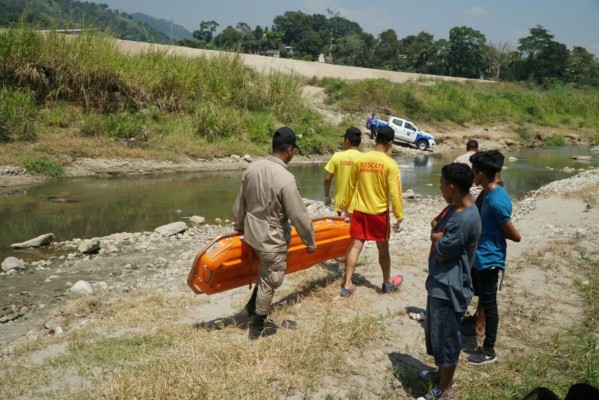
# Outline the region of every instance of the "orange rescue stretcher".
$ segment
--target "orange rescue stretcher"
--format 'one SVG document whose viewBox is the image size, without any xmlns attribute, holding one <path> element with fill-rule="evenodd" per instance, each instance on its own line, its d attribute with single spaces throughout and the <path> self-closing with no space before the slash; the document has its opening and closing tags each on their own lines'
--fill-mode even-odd
<svg viewBox="0 0 599 400">
<path fill-rule="evenodd" d="M 199 252 L 192 266 L 187 280 L 188 284 L 195 293 L 199 294 L 203 293 L 209 295 L 256 283 L 260 264 L 259 258 L 252 249 L 236 231 L 218 236 L 206 244 Z M 307 253 L 305 246 L 294 228 L 292 228 L 290 246 L 288 250 L 287 267 L 286 274 L 288 274 L 306 269 L 324 261 L 344 256 L 351 243 L 350 232 L 350 223 L 341 217 L 323 217 L 312 219 L 316 242 L 316 250 L 312 253 Z"/>
</svg>

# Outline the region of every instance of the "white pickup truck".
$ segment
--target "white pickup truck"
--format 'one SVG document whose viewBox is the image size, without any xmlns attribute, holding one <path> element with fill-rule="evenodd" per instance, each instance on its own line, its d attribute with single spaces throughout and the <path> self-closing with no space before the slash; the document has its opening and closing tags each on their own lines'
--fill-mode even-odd
<svg viewBox="0 0 599 400">
<path fill-rule="evenodd" d="M 395 138 L 394 142 L 408 143 L 416 145 L 418 149 L 423 150 L 433 149 L 436 143 L 435 138 L 431 135 L 418 129 L 411 121 L 397 117 L 390 116 L 388 121 L 377 121 L 377 126 L 388 125 L 395 131 Z"/>
</svg>

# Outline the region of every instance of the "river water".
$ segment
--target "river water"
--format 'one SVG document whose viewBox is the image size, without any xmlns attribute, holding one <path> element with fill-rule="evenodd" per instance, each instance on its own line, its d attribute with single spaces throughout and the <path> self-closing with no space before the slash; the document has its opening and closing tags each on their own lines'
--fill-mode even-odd
<svg viewBox="0 0 599 400">
<path fill-rule="evenodd" d="M 44 252 L 39 250 L 12 251 L 9 244 L 27 240 L 52 231 L 58 241 L 103 236 L 118 232 L 132 232 L 152 230 L 161 225 L 198 215 L 205 217 L 208 223 L 213 223 L 215 218 L 231 219 L 231 208 L 239 187 L 242 171 L 188 173 L 153 177 L 99 178 L 78 178 L 62 179 L 54 182 L 25 189 L 6 189 L 0 193 L 0 261 L 10 255 L 26 259 L 44 257 Z M 506 188 L 514 199 L 521 198 L 528 192 L 555 180 L 566 178 L 572 174 L 561 170 L 565 168 L 586 169 L 599 166 L 599 157 L 594 156 L 591 162 L 581 162 L 569 159 L 574 155 L 591 155 L 589 147 L 560 147 L 556 148 L 528 149 L 506 153 L 505 169 L 502 173 Z M 394 157 L 400 166 L 403 187 L 425 195 L 439 195 L 438 185 L 441 166 L 451 162 L 460 152 L 454 154 L 438 155 L 432 153 Z M 290 168 L 296 176 L 303 197 L 319 200 L 323 200 L 324 165 L 294 166 L 292 161 Z M 49 201 L 49 197 L 66 198 L 68 202 Z M 518 161 L 508 161 L 508 157 L 515 157 Z"/>
</svg>

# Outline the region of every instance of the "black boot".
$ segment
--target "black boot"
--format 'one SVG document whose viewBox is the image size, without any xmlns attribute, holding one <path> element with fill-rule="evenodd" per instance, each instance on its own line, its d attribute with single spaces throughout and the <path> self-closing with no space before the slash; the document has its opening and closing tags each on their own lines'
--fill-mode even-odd
<svg viewBox="0 0 599 400">
<path fill-rule="evenodd" d="M 256 305 L 257 291 L 258 289 L 256 285 L 253 290 L 252 294 L 249 300 L 244 309 L 249 317 L 253 317 L 256 315 L 255 312 Z"/>
<path fill-rule="evenodd" d="M 248 337 L 250 340 L 254 340 L 259 339 L 262 335 L 264 328 L 265 321 L 267 316 L 263 315 L 254 314 L 252 321 L 249 326 L 249 330 Z"/>
</svg>

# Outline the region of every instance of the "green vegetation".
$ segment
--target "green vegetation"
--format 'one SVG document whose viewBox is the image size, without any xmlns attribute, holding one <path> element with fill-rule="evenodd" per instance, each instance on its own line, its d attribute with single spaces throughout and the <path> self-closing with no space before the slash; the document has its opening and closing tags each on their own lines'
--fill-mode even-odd
<svg viewBox="0 0 599 400">
<path fill-rule="evenodd" d="M 544 144 L 547 146 L 563 146 L 566 144 L 565 139 L 562 135 L 554 134 L 550 136 L 546 138 L 545 137 Z"/>
<path fill-rule="evenodd" d="M 521 133 L 526 131 L 529 124 L 555 128 L 564 128 L 564 133 L 569 130 L 584 132 L 590 137 L 599 130 L 599 116 L 595 111 L 599 105 L 599 93 L 591 88 L 578 88 L 567 85 L 557 85 L 549 89 L 514 83 L 462 83 L 442 81 L 432 82 L 416 82 L 401 84 L 392 84 L 384 80 L 372 80 L 353 83 L 337 79 L 324 79 L 319 82 L 326 89 L 329 103 L 336 104 L 347 112 L 361 112 L 376 111 L 386 114 L 392 112 L 399 116 L 405 116 L 415 121 L 440 122 L 448 121 L 460 124 L 470 123 L 479 124 L 506 123 L 517 125 L 516 131 Z"/>
<path fill-rule="evenodd" d="M 99 145 L 94 140 L 110 139 L 113 146 L 130 149 L 140 147 L 161 153 L 165 158 L 226 156 L 241 150 L 257 154 L 269 152 L 272 131 L 280 124 L 291 125 L 301 137 L 300 143 L 305 154 L 329 152 L 339 147 L 338 131 L 303 104 L 301 97 L 303 82 L 297 77 L 274 74 L 264 76 L 244 66 L 239 56 L 234 55 L 211 58 L 179 58 L 155 50 L 130 57 L 116 50 L 111 39 L 88 34 L 72 37 L 53 32 L 43 35 L 27 28 L 13 28 L 0 34 L 0 82 L 3 88 L 0 94 L 4 100 L 2 110 L 2 140 L 15 142 L 34 139 L 33 123 L 37 122 L 39 136 L 52 143 L 52 136 L 61 135 L 61 147 L 51 143 L 47 149 L 50 154 L 75 155 L 89 154 L 89 148 Z M 80 138 L 89 139 L 86 146 Z"/>
<path fill-rule="evenodd" d="M 161 43 L 168 43 L 169 39 L 166 34 L 142 22 L 135 21 L 132 16 L 125 13 L 109 9 L 106 4 L 98 4 L 91 2 L 68 0 L 3 0 L 0 4 L 0 26 L 5 27 L 19 25 L 23 23 L 42 29 L 94 29 L 102 31 L 108 31 L 121 39 Z"/>
<path fill-rule="evenodd" d="M 0 142 L 7 142 L 12 140 L 25 141 L 29 141 L 35 139 L 34 128 L 34 121 L 37 113 L 30 91 L 15 90 L 11 90 L 5 87 L 0 87 Z"/>
<path fill-rule="evenodd" d="M 56 161 L 44 157 L 40 158 L 36 158 L 24 157 L 21 161 L 21 163 L 30 173 L 38 175 L 44 175 L 51 176 L 56 178 L 64 176 L 64 170 L 62 166 Z"/>
</svg>

